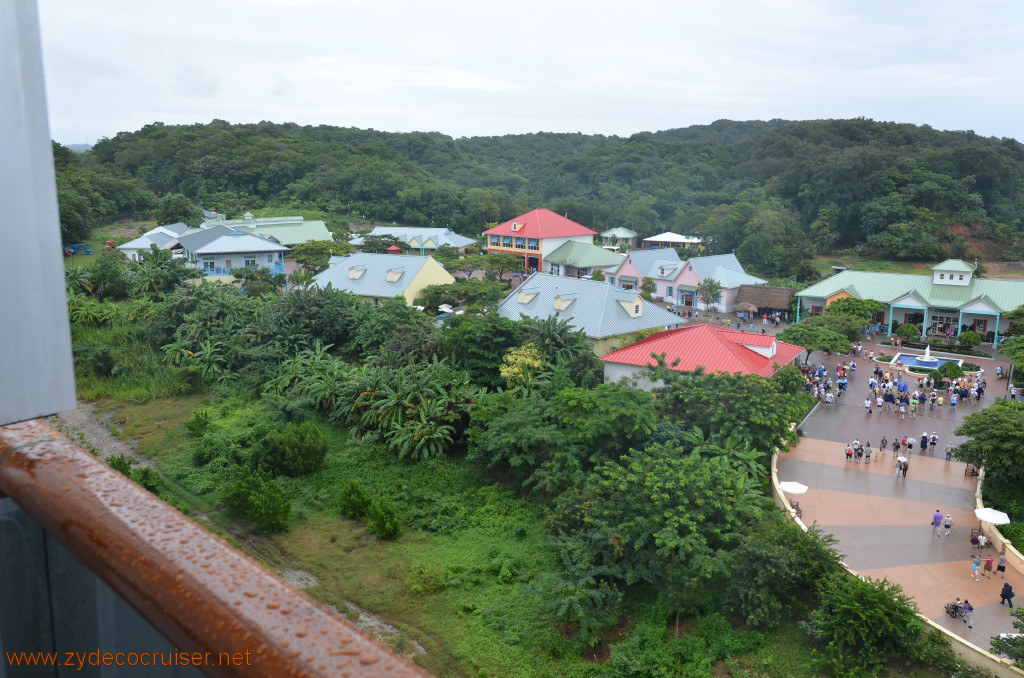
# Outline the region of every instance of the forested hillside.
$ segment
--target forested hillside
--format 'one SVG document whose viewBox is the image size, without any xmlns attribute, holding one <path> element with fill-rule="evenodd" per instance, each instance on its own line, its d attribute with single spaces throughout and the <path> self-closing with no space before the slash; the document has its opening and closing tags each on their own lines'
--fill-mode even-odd
<svg viewBox="0 0 1024 678">
<path fill-rule="evenodd" d="M 117 216 L 141 216 L 167 194 L 179 193 L 214 210 L 236 215 L 251 208 L 315 209 L 341 216 L 352 215 L 421 226 L 446 226 L 473 237 L 487 225 L 543 205 L 597 230 L 626 225 L 646 236 L 668 229 L 705 236 L 714 252 L 736 251 L 742 261 L 764 274 L 779 277 L 809 275 L 807 260 L 814 254 L 856 248 L 858 253 L 900 260 L 932 260 L 945 256 L 970 256 L 976 247 L 1017 258 L 1024 249 L 1024 146 L 1013 139 L 982 138 L 971 132 L 941 132 L 931 127 L 857 120 L 727 122 L 623 137 L 545 133 L 456 139 L 437 133 L 389 133 L 348 128 L 268 123 L 233 125 L 223 121 L 181 126 L 154 124 L 98 142 L 92 150 L 77 157 L 58 149 L 58 177 L 66 239 L 81 239 L 82 230 Z M 972 242 L 961 235 L 961 225 L 971 227 Z"/>
</svg>

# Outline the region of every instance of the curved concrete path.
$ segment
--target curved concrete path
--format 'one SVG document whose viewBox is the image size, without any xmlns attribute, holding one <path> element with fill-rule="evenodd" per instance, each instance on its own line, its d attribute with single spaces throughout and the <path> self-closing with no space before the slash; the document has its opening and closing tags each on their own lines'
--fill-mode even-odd
<svg viewBox="0 0 1024 678">
<path fill-rule="evenodd" d="M 868 378 L 868 359 L 858 360 L 859 374 L 850 383 L 850 392 L 832 407 L 819 406 L 804 424 L 804 439 L 778 460 L 778 479 L 799 481 L 811 488 L 804 496 L 789 496 L 801 505 L 802 520 L 836 536 L 847 565 L 866 576 L 896 582 L 915 599 L 922 614 L 987 651 L 991 636 L 1015 632 L 1007 607 L 1000 606 L 1000 592 L 1003 582 L 998 572 L 976 583 L 971 577 L 970 531 L 979 524 L 973 512 L 977 478 L 964 476 L 965 463 L 945 460 L 943 450 L 948 441 L 961 442 L 952 433 L 966 415 L 979 410 L 995 396 L 987 394 L 980 405 L 959 406 L 954 414 L 948 407 L 903 420 L 891 413 L 866 414 L 863 403 Z M 856 438 L 876 449 L 883 434 L 890 440 L 912 434 L 916 439 L 924 431 L 940 436 L 935 454 L 912 452 L 906 478 L 897 477 L 891 449 L 876 461 L 858 464 L 845 461 L 845 444 Z M 953 620 L 944 613 L 944 605 L 957 597 L 969 599 L 975 609 L 973 629 L 962 620 Z M 949 536 L 934 537 L 929 521 L 937 508 L 953 517 L 955 524 Z M 1024 577 L 1008 562 L 1006 578 L 1016 592 L 1024 592 Z M 990 547 L 985 553 L 992 553 L 997 564 L 999 553 Z M 1024 594 L 1014 600 L 1024 602 Z"/>
</svg>

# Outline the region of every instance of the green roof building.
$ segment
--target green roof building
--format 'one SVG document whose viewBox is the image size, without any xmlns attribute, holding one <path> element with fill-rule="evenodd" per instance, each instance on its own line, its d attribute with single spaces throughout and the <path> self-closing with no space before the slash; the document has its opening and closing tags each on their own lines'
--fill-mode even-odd
<svg viewBox="0 0 1024 678">
<path fill-rule="evenodd" d="M 555 275 L 574 277 L 585 277 L 591 275 L 594 269 L 609 269 L 613 270 L 619 266 L 625 258 L 624 254 L 617 253 L 596 245 L 575 241 L 567 241 L 545 257 L 545 262 L 549 268 L 549 272 Z"/>
<path fill-rule="evenodd" d="M 797 315 L 818 315 L 832 302 L 845 297 L 876 300 L 886 305 L 876 320 L 886 325 L 887 332 L 891 334 L 894 320 L 901 324 L 912 323 L 922 327 L 922 335 L 957 336 L 961 331 L 974 330 L 984 337 L 987 332 L 994 332 L 993 344 L 998 346 L 1000 334 L 1005 332 L 1009 324 L 1001 316 L 1024 304 L 1024 282 L 975 278 L 976 266 L 958 259 L 949 259 L 932 267 L 932 275 L 882 273 L 846 270 L 830 277 L 796 294 L 798 300 Z"/>
</svg>

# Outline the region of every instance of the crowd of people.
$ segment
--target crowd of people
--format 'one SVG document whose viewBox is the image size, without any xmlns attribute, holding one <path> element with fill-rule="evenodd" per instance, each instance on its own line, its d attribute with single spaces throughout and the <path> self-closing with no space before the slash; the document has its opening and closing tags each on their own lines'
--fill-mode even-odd
<svg viewBox="0 0 1024 678">
<path fill-rule="evenodd" d="M 867 382 L 868 389 L 863 401 L 865 414 L 889 413 L 904 420 L 921 416 L 935 416 L 947 408 L 952 414 L 958 406 L 978 404 L 983 397 L 987 384 L 981 373 L 956 379 L 937 381 L 932 377 L 912 377 L 896 366 L 890 366 L 887 370 L 878 365 L 873 371 Z M 832 369 L 823 364 L 805 366 L 802 370 L 806 378 L 805 389 L 827 406 L 831 406 L 849 391 L 849 382 L 856 373 L 857 365 L 855 360 L 842 361 Z"/>
</svg>

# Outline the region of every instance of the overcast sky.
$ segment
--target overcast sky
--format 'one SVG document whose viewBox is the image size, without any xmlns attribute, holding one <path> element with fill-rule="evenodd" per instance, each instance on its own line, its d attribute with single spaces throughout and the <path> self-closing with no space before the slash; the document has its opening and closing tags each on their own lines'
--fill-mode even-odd
<svg viewBox="0 0 1024 678">
<path fill-rule="evenodd" d="M 587 1 L 341 0 L 38 0 L 52 137 L 64 143 L 91 142 L 156 121 L 163 123 L 285 121 L 399 131 L 439 131 L 455 137 L 550 131 L 624 135 L 729 120 L 869 117 L 1024 140 L 1024 3 L 998 2 L 771 0 L 762 1 L 670 0 Z"/>
</svg>

